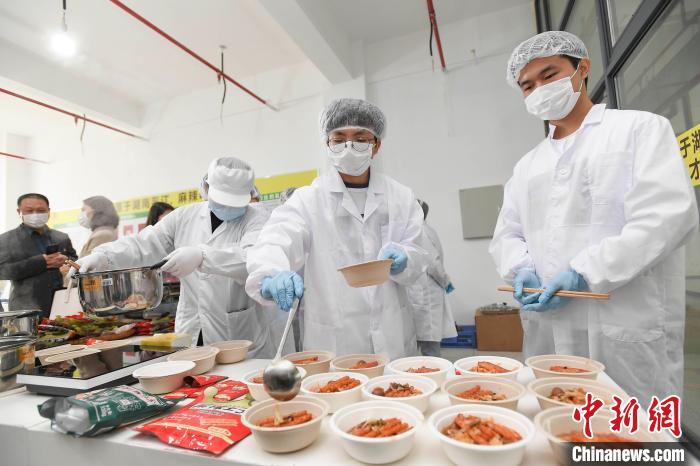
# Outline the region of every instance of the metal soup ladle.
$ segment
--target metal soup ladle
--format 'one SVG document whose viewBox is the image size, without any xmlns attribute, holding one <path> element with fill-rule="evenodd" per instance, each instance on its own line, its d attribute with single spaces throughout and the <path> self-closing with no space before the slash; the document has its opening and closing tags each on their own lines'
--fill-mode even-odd
<svg viewBox="0 0 700 466">
<path fill-rule="evenodd" d="M 300 303 L 301 298 L 297 298 L 290 311 L 288 317 L 277 352 L 273 360 L 265 369 L 263 373 L 263 386 L 266 392 L 274 399 L 281 401 L 288 401 L 292 399 L 299 393 L 302 379 L 301 373 L 291 361 L 281 358 L 282 349 L 285 343 L 295 315 Z"/>
</svg>

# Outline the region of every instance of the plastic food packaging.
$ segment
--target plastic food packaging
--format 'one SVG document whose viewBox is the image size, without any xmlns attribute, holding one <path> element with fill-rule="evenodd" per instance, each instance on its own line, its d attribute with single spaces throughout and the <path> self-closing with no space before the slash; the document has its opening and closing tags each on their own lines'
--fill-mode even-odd
<svg viewBox="0 0 700 466">
<path fill-rule="evenodd" d="M 191 450 L 204 451 L 217 455 L 221 454 L 229 448 L 250 434 L 250 430 L 241 423 L 241 415 L 251 406 L 252 400 L 245 385 L 239 382 L 227 381 L 237 383 L 239 387 L 237 391 L 229 390 L 230 401 L 216 401 L 216 397 L 221 395 L 214 386 L 207 387 L 201 397 L 184 408 L 164 417 L 136 427 L 135 430 L 155 436 L 161 441 L 167 444 Z"/>
<path fill-rule="evenodd" d="M 228 378 L 226 376 L 216 375 L 198 375 L 194 376 L 188 376 L 184 377 L 184 385 L 178 389 L 162 396 L 166 399 L 171 400 L 181 400 L 187 398 L 197 398 L 201 396 L 204 388 L 205 388 Z"/>
<path fill-rule="evenodd" d="M 95 436 L 112 430 L 124 425 L 140 421 L 166 410 L 174 405 L 176 401 L 170 401 L 129 386 L 124 385 L 84 393 L 65 398 L 51 398 L 38 406 L 40 415 L 51 420 L 51 427 L 55 431 L 76 436 Z"/>
</svg>

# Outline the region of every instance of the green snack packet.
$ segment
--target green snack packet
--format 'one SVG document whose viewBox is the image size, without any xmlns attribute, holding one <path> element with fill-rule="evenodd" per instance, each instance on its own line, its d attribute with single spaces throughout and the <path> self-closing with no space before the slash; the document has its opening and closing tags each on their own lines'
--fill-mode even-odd
<svg viewBox="0 0 700 466">
<path fill-rule="evenodd" d="M 38 406 L 40 415 L 51 420 L 51 427 L 55 431 L 76 436 L 95 436 L 110 431 L 123 425 L 137 422 L 162 412 L 175 405 L 177 401 L 167 400 L 126 385 L 92 391 L 65 398 L 51 398 Z"/>
</svg>

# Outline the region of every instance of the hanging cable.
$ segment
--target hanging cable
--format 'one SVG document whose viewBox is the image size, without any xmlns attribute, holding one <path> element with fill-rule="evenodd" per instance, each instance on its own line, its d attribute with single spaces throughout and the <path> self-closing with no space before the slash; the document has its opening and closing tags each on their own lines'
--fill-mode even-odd
<svg viewBox="0 0 700 466">
<path fill-rule="evenodd" d="M 224 107 L 227 91 L 227 81 L 224 77 L 225 72 L 224 67 L 224 52 L 227 46 L 223 45 L 220 45 L 221 53 L 221 65 L 220 72 L 218 75 L 218 81 L 223 83 L 223 93 L 221 101 L 220 116 L 220 121 L 223 126 L 223 117 Z"/>
<path fill-rule="evenodd" d="M 429 17 L 430 28 L 429 41 L 429 54 L 431 58 L 431 62 L 432 70 L 433 72 L 435 69 L 434 57 L 433 52 L 433 35 L 434 31 L 432 19 L 431 21 Z"/>
<path fill-rule="evenodd" d="M 262 104 L 274 111 L 280 111 L 274 105 L 257 95 L 227 74 L 222 72 L 215 66 L 206 60 L 189 48 L 168 34 L 148 20 L 126 5 L 120 0 L 108 0 L 113 4 L 118 7 L 131 16 L 142 23 L 167 40 L 198 61 L 205 66 L 220 75 L 225 79 Z"/>
<path fill-rule="evenodd" d="M 431 26 L 431 38 L 430 45 L 431 57 L 432 55 L 432 41 L 433 33 L 437 48 L 441 66 L 442 71 L 446 71 L 446 65 L 440 37 L 439 28 L 437 23 L 436 14 L 434 9 L 433 0 L 427 0 L 427 5 L 428 13 Z"/>
<path fill-rule="evenodd" d="M 62 0 L 62 29 L 65 34 L 68 30 L 66 18 L 67 8 L 67 0 Z"/>
<path fill-rule="evenodd" d="M 80 139 L 81 151 L 81 155 L 83 156 L 85 155 L 84 146 L 84 136 L 86 129 L 86 123 L 87 125 L 86 118 L 86 114 L 83 114 L 82 125 L 80 136 L 79 141 Z"/>
<path fill-rule="evenodd" d="M 17 93 L 0 87 L 0 93 L 6 94 L 13 97 L 29 102 L 54 111 L 73 117 L 76 121 L 81 119 L 88 123 L 91 123 L 116 132 L 132 137 L 143 140 L 147 140 L 147 139 L 129 132 L 125 131 L 82 115 L 82 116 L 75 113 L 46 103 Z"/>
</svg>

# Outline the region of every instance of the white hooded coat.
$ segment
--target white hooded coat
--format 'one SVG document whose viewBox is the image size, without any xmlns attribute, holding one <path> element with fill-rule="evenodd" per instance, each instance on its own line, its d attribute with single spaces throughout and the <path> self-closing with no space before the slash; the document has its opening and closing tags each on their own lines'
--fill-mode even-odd
<svg viewBox="0 0 700 466">
<path fill-rule="evenodd" d="M 329 350 L 339 355 L 351 353 L 370 353 L 383 354 L 393 358 L 417 354 L 417 348 L 412 309 L 408 301 L 406 289 L 426 268 L 427 254 L 419 245 L 422 232 L 423 214 L 411 190 L 388 177 L 371 172 L 363 218 L 336 170 L 332 169 L 329 173 L 317 178 L 310 187 L 299 188 L 285 204 L 275 209 L 261 233 L 257 244 L 248 251 L 248 270 L 250 274 L 246 284 L 247 292 L 259 302 L 269 302 L 260 296 L 261 280 L 282 271 L 300 271 L 303 267 L 305 290 L 302 298 L 304 347 L 308 349 Z M 388 245 L 402 249 L 408 256 L 407 268 L 381 285 L 362 288 L 350 288 L 338 269 L 344 266 L 376 259 Z"/>
<path fill-rule="evenodd" d="M 594 105 L 575 134 L 560 140 L 545 139 L 519 161 L 505 189 L 504 201 L 490 249 L 502 277 L 511 284 L 517 271 L 525 267 L 534 268 L 543 285 L 558 273 L 571 268 L 583 275 L 592 292 L 612 293 L 610 300 L 572 300 L 562 308 L 541 312 L 521 312 L 525 336 L 524 351 L 526 355 L 554 353 L 586 356 L 603 362 L 609 375 L 632 396 L 648 401 L 652 395 L 682 394 L 685 287 L 684 244 L 697 228 L 698 216 L 695 196 L 672 129 L 668 119 L 647 112 L 606 110 L 604 105 Z"/>
</svg>

